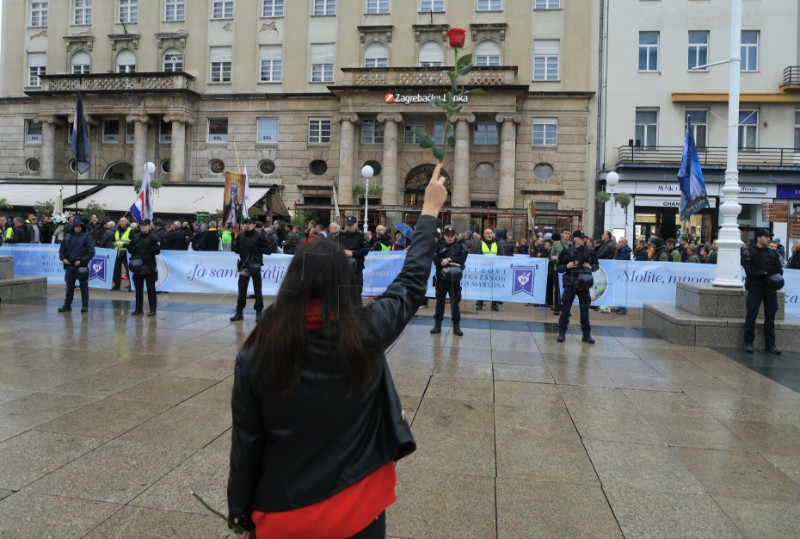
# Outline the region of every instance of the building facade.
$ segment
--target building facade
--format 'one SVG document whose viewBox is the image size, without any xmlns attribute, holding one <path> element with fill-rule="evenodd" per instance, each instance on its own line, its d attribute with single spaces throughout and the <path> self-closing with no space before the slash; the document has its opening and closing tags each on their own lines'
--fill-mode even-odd
<svg viewBox="0 0 800 539">
<path fill-rule="evenodd" d="M 692 117 L 692 127 L 706 181 L 711 207 L 690 218 L 690 234 L 703 242 L 716 238 L 726 163 L 729 73 L 729 64 L 711 65 L 729 59 L 731 13 L 729 0 L 606 0 L 604 6 L 603 85 L 606 89 L 601 103 L 599 178 L 614 169 L 621 179 L 614 191 L 631 194 L 632 201 L 626 212 L 611 202 L 606 204 L 604 226 L 628 237 L 657 233 L 663 237 L 678 237 L 682 224 L 679 217 L 680 193 L 676 179 L 688 117 Z M 741 39 L 741 96 L 738 130 L 738 159 L 741 213 L 738 220 L 744 237 L 752 237 L 754 229 L 771 226 L 777 237 L 786 238 L 787 224 L 763 222 L 761 203 L 788 202 L 800 215 L 800 131 L 799 5 L 798 0 L 744 0 Z"/>
<path fill-rule="evenodd" d="M 518 234 L 527 227 L 527 207 L 533 202 L 539 210 L 577 210 L 592 206 L 595 171 L 596 96 L 599 1 L 535 0 L 522 2 L 499 0 L 4 0 L 2 99 L 0 103 L 0 127 L 7 152 L 0 165 L 0 178 L 36 180 L 73 177 L 74 162 L 67 143 L 76 92 L 81 92 L 91 127 L 92 166 L 82 178 L 103 182 L 135 179 L 147 161 L 156 162 L 159 176 L 167 182 L 219 182 L 224 172 L 247 166 L 254 183 L 281 183 L 284 200 L 327 220 L 335 186 L 339 205 L 356 207 L 364 198 L 386 210 L 373 220 L 402 219 L 411 207 L 417 206 L 434 159 L 429 150 L 419 148 L 413 128 L 422 127 L 435 138 L 442 136 L 444 116 L 426 104 L 427 96 L 444 94 L 449 83 L 445 70 L 454 63 L 445 32 L 454 26 L 467 29 L 467 46 L 476 67 L 459 81 L 469 87 L 483 87 L 485 93 L 471 97 L 453 123 L 455 146 L 445 157 L 454 223 L 462 227 L 493 224 L 505 214 Z M 366 194 L 359 171 L 368 162 L 377 172 Z"/>
</svg>

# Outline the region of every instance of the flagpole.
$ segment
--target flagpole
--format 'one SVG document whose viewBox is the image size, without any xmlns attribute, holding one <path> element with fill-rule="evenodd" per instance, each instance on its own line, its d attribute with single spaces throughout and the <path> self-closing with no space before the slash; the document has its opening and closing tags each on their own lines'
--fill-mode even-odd
<svg viewBox="0 0 800 539">
<path fill-rule="evenodd" d="M 729 66 L 730 79 L 729 86 L 728 133 L 727 146 L 727 164 L 725 174 L 725 183 L 722 189 L 723 199 L 720 210 L 722 224 L 717 241 L 719 249 L 713 285 L 719 287 L 742 288 L 740 251 L 742 241 L 737 220 L 742 208 L 738 201 L 738 196 L 741 190 L 739 186 L 738 157 L 738 134 L 740 91 L 742 0 L 731 0 L 731 23 L 730 36 L 731 60 Z"/>
</svg>

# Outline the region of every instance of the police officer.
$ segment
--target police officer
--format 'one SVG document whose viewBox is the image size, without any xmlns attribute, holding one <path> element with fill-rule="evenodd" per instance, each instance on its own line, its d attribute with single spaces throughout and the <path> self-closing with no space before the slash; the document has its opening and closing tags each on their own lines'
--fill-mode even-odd
<svg viewBox="0 0 800 539">
<path fill-rule="evenodd" d="M 593 345 L 595 341 L 591 336 L 591 328 L 589 318 L 589 310 L 591 302 L 591 298 L 588 286 L 577 282 L 581 274 L 589 275 L 599 269 L 598 259 L 593 249 L 588 246 L 585 234 L 581 231 L 575 231 L 572 235 L 573 243 L 559 254 L 557 265 L 557 272 L 564 274 L 563 279 L 562 308 L 559 320 L 559 332 L 557 342 L 564 342 L 571 313 L 571 308 L 576 294 L 579 299 L 581 329 L 583 334 L 582 341 Z"/>
<path fill-rule="evenodd" d="M 744 348 L 746 352 L 752 353 L 755 334 L 755 323 L 762 301 L 764 305 L 764 328 L 766 351 L 775 354 L 781 354 L 781 350 L 776 345 L 775 326 L 774 321 L 778 306 L 777 291 L 768 287 L 767 278 L 772 275 L 784 273 L 777 251 L 769 248 L 771 234 L 766 229 L 759 229 L 755 235 L 755 245 L 742 251 L 742 263 L 746 276 L 746 282 L 745 287 L 748 291 L 746 302 L 747 311 L 744 329 Z"/>
<path fill-rule="evenodd" d="M 430 331 L 431 335 L 441 333 L 441 325 L 444 315 L 446 295 L 450 294 L 451 306 L 451 315 L 453 327 L 453 333 L 458 336 L 464 336 L 460 326 L 461 276 L 468 254 L 467 249 L 462 242 L 456 241 L 456 236 L 454 228 L 448 225 L 443 229 L 443 238 L 437 243 L 434 259 L 436 270 L 436 304 L 434 318 L 435 325 Z"/>
<path fill-rule="evenodd" d="M 363 273 L 365 262 L 365 258 L 370 251 L 369 244 L 363 233 L 359 232 L 357 228 L 357 218 L 354 216 L 349 216 L 346 221 L 345 230 L 340 232 L 335 240 L 345 249 L 345 253 L 349 259 L 355 272 L 356 278 L 356 285 L 361 295 L 363 287 Z"/>
<path fill-rule="evenodd" d="M 66 312 L 71 311 L 71 305 L 74 297 L 75 279 L 79 280 L 82 304 L 81 313 L 88 312 L 89 293 L 88 280 L 89 265 L 95 254 L 95 247 L 93 238 L 86 232 L 85 227 L 80 217 L 76 216 L 72 223 L 72 233 L 65 235 L 59 249 L 59 256 L 64 265 L 65 272 L 66 294 L 63 306 L 58 308 L 58 312 Z"/>
<path fill-rule="evenodd" d="M 141 260 L 141 269 L 133 269 L 138 265 L 131 263 L 135 290 L 135 308 L 131 315 L 135 316 L 143 314 L 143 287 L 146 282 L 149 309 L 148 316 L 156 315 L 157 303 L 156 288 L 157 272 L 156 255 L 160 254 L 161 238 L 151 227 L 151 219 L 143 219 L 140 224 L 139 230 L 133 233 L 128 248 L 131 255 L 131 261 L 136 259 Z"/>
<path fill-rule="evenodd" d="M 119 225 L 114 235 L 114 246 L 116 250 L 116 255 L 114 266 L 112 281 L 112 286 L 111 290 L 119 290 L 121 283 L 122 267 L 124 267 L 126 276 L 130 277 L 128 265 L 128 254 L 127 247 L 130 242 L 130 238 L 131 230 L 129 226 L 129 222 L 127 218 L 121 217 L 119 221 Z M 130 290 L 130 278 L 128 281 L 128 290 Z"/>
<path fill-rule="evenodd" d="M 263 266 L 263 254 L 270 254 L 268 245 L 265 236 L 256 230 L 256 219 L 252 217 L 245 220 L 244 229 L 237 237 L 232 250 L 240 255 L 237 267 L 239 271 L 238 288 L 238 296 L 235 314 L 229 320 L 234 321 L 243 320 L 243 311 L 245 306 L 249 281 L 252 279 L 255 296 L 254 308 L 256 313 L 256 320 L 260 318 L 263 307 L 261 266 Z"/>
</svg>

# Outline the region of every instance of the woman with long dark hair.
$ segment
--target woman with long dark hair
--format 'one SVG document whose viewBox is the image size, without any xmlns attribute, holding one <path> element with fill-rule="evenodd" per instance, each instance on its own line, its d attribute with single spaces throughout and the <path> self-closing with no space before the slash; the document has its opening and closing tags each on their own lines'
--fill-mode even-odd
<svg viewBox="0 0 800 539">
<path fill-rule="evenodd" d="M 355 275 L 342 248 L 334 241 L 312 241 L 298 250 L 288 268 L 277 297 L 244 344 L 236 362 L 232 400 L 233 428 L 228 490 L 229 518 L 247 529 L 239 538 L 362 538 L 385 537 L 385 509 L 395 501 L 395 462 L 416 448 L 403 412 L 383 353 L 411 320 L 423 299 L 431 268 L 438 213 L 448 196 L 438 164 L 426 190 L 422 212 L 402 270 L 383 295 L 366 307 L 362 307 Z"/>
</svg>

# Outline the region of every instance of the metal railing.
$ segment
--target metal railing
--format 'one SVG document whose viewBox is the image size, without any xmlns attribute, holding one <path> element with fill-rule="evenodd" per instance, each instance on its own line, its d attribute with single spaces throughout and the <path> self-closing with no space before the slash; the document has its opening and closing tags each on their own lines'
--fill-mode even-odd
<svg viewBox="0 0 800 539">
<path fill-rule="evenodd" d="M 617 166 L 636 165 L 680 165 L 682 158 L 683 146 L 632 147 L 627 145 L 618 147 Z M 739 149 L 738 154 L 738 164 L 742 166 L 763 167 L 787 167 L 800 168 L 800 150 L 793 148 L 763 148 Z M 704 147 L 697 149 L 701 165 L 706 166 L 725 166 L 727 162 L 727 149 L 723 147 Z"/>
<path fill-rule="evenodd" d="M 116 73 L 73 75 L 42 75 L 42 88 L 28 88 L 27 92 L 59 92 L 96 91 L 100 92 L 172 90 L 191 90 L 195 77 L 183 72 L 151 72 L 147 73 Z"/>
<path fill-rule="evenodd" d="M 800 66 L 789 66 L 784 69 L 783 75 L 783 86 L 792 85 L 800 85 Z"/>
</svg>

